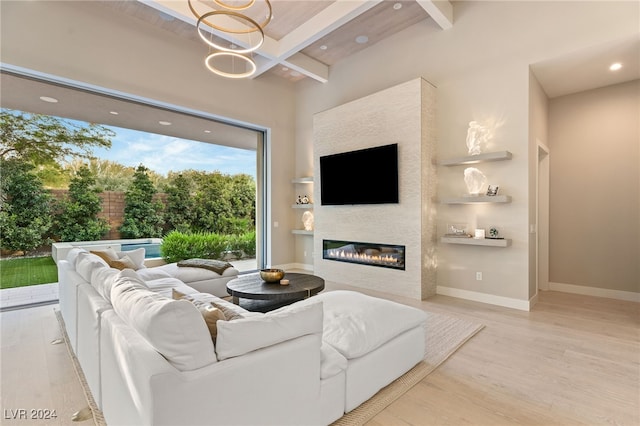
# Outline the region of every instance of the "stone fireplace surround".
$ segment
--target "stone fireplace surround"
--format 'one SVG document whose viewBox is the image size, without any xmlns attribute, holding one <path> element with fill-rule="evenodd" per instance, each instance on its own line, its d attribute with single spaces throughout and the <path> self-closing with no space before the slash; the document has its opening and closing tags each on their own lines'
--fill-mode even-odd
<svg viewBox="0 0 640 426">
<path fill-rule="evenodd" d="M 435 135 L 435 87 L 423 79 L 419 78 L 316 114 L 313 125 L 314 149 L 314 215 L 315 219 L 314 240 L 314 273 L 330 281 L 422 300 L 436 293 L 435 267 L 435 218 L 436 174 L 434 154 L 437 141 Z M 399 204 L 321 206 L 319 163 L 320 156 L 384 145 L 398 143 L 399 189 Z M 340 262 L 323 258 L 323 240 L 384 242 L 389 245 L 405 247 L 405 269 L 371 267 L 347 262 Z M 375 176 L 359 176 L 358 179 L 375 181 Z"/>
</svg>

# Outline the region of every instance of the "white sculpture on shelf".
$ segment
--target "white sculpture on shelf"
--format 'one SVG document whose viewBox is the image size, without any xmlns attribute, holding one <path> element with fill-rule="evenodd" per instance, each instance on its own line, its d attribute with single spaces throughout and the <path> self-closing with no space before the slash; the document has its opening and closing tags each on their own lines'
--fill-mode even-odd
<svg viewBox="0 0 640 426">
<path fill-rule="evenodd" d="M 470 121 L 468 130 L 467 134 L 466 143 L 470 155 L 477 155 L 481 153 L 483 145 L 485 145 L 488 140 L 489 136 L 489 132 L 487 128 L 481 125 L 475 121 Z"/>
<path fill-rule="evenodd" d="M 310 211 L 305 211 L 302 216 L 302 220 L 304 228 L 307 231 L 312 231 L 314 227 L 314 217 L 312 212 Z"/>
<path fill-rule="evenodd" d="M 464 170 L 464 178 L 468 191 L 470 195 L 475 196 L 479 195 L 483 188 L 487 184 L 487 179 L 485 175 L 477 168 L 469 167 Z"/>
</svg>

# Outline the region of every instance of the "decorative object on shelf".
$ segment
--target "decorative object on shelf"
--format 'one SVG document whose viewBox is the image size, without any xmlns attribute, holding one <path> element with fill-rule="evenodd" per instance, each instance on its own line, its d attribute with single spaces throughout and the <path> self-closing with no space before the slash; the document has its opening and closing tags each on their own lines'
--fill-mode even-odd
<svg viewBox="0 0 640 426">
<path fill-rule="evenodd" d="M 298 195 L 296 202 L 296 204 L 309 204 L 311 203 L 310 198 L 306 195 L 302 196 Z"/>
<path fill-rule="evenodd" d="M 472 236 L 467 232 L 467 224 L 448 224 L 446 234 L 445 232 L 445 237 L 468 238 Z"/>
<path fill-rule="evenodd" d="M 287 279 L 281 279 L 280 282 L 281 285 L 289 285 L 289 280 Z"/>
<path fill-rule="evenodd" d="M 263 281 L 270 283 L 274 283 L 278 282 L 283 279 L 285 274 L 284 270 L 280 269 L 269 268 L 267 269 L 260 269 L 260 276 Z"/>
<path fill-rule="evenodd" d="M 486 195 L 489 196 L 496 196 L 498 193 L 499 186 L 495 185 L 489 185 L 487 191 Z"/>
<path fill-rule="evenodd" d="M 475 231 L 474 238 L 477 239 L 484 239 L 485 237 L 485 230 L 483 229 L 476 229 Z"/>
<path fill-rule="evenodd" d="M 503 239 L 499 234 L 499 230 L 495 227 L 491 227 L 489 230 L 489 236 L 486 238 L 493 239 Z"/>
<path fill-rule="evenodd" d="M 263 29 L 272 19 L 272 7 L 269 0 L 256 1 L 250 0 L 238 5 L 220 0 L 216 0 L 212 3 L 206 4 L 207 11 L 196 10 L 206 3 L 203 2 L 188 0 L 189 9 L 197 19 L 196 29 L 199 36 L 210 48 L 209 54 L 205 59 L 205 66 L 212 72 L 218 75 L 230 78 L 247 78 L 254 74 L 257 68 L 254 60 L 249 56 L 244 56 L 255 51 L 263 44 L 265 36 Z M 229 72 L 222 70 L 220 59 L 230 61 Z M 227 35 L 214 35 L 214 33 L 227 33 Z M 260 11 L 260 4 L 264 5 L 264 9 Z M 205 31 L 205 27 L 209 27 L 210 31 Z M 226 47 L 229 42 L 231 47 Z M 259 5 L 255 9 L 253 5 Z M 218 50 L 212 52 L 212 48 Z M 243 49 L 240 45 L 246 46 Z"/>
<path fill-rule="evenodd" d="M 486 176 L 477 168 L 469 167 L 464 170 L 464 180 L 468 190 L 468 193 L 473 196 L 478 196 L 487 182 Z"/>
<path fill-rule="evenodd" d="M 305 230 L 308 231 L 312 231 L 314 227 L 314 216 L 312 212 L 307 210 L 303 213 L 302 218 L 303 225 Z"/>
<path fill-rule="evenodd" d="M 475 121 L 470 121 L 466 141 L 467 148 L 470 155 L 476 155 L 481 154 L 483 145 L 488 141 L 489 135 L 489 130 Z"/>
</svg>

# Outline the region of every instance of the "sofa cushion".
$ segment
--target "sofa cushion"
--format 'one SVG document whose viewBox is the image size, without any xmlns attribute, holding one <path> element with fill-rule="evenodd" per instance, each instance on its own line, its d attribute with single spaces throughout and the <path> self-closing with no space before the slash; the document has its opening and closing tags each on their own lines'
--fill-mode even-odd
<svg viewBox="0 0 640 426">
<path fill-rule="evenodd" d="M 343 356 L 334 348 L 330 345 L 323 342 L 321 348 L 321 367 L 320 378 L 323 379 L 329 378 L 347 369 L 348 363 L 347 359 Z"/>
<path fill-rule="evenodd" d="M 116 277 L 120 271 L 117 269 L 108 267 L 106 268 L 98 268 L 93 270 L 90 281 L 91 285 L 107 302 L 111 303 L 111 288 Z"/>
<path fill-rule="evenodd" d="M 351 291 L 330 291 L 313 297 L 322 301 L 324 305 L 323 341 L 331 345 L 347 359 L 357 358 L 370 352 L 402 333 L 426 322 L 426 314 L 418 309 L 387 300 L 373 297 Z M 310 299 L 298 303 L 303 304 Z"/>
<path fill-rule="evenodd" d="M 131 278 L 125 274 L 130 271 L 126 270 L 119 273 L 114 283 L 111 293 L 111 299 L 115 311 L 122 320 L 136 330 L 141 335 L 161 354 L 173 365 L 179 370 L 184 371 L 194 370 L 216 362 L 216 358 L 213 343 L 206 325 L 198 309 L 191 303 L 185 300 L 174 300 L 160 295 L 144 287 L 142 280 Z"/>
<path fill-rule="evenodd" d="M 322 334 L 323 310 L 321 302 L 300 306 L 292 305 L 261 315 L 230 321 L 218 321 L 216 352 L 219 360 L 230 358 L 309 334 Z"/>
<path fill-rule="evenodd" d="M 143 280 L 145 284 L 150 290 L 155 291 L 159 291 L 171 289 L 176 288 L 184 288 L 185 286 L 183 282 L 175 278 L 170 277 L 166 278 L 161 278 L 150 280 L 145 280 L 138 274 L 139 277 Z M 171 292 L 168 292 L 169 296 L 167 297 L 171 297 Z M 138 273 L 138 271 L 135 272 Z"/>
<path fill-rule="evenodd" d="M 71 265 L 74 269 L 75 268 L 77 259 L 79 253 L 85 252 L 87 251 L 81 248 L 72 248 L 67 254 L 66 259 Z"/>
<path fill-rule="evenodd" d="M 77 256 L 75 269 L 78 274 L 87 282 L 91 282 L 91 276 L 94 270 L 98 268 L 109 268 L 109 265 L 104 260 L 97 256 L 93 255 L 88 252 L 80 252 Z"/>
<path fill-rule="evenodd" d="M 170 274 L 162 269 L 157 267 L 151 268 L 146 268 L 136 271 L 139 275 L 144 281 L 148 281 L 163 278 L 174 278 Z"/>
</svg>

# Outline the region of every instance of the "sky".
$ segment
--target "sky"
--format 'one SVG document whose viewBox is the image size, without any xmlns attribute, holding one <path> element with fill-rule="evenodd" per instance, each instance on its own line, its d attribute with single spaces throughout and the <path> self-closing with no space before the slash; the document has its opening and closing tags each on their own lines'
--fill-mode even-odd
<svg viewBox="0 0 640 426">
<path fill-rule="evenodd" d="M 218 171 L 224 174 L 234 174 L 243 173 L 256 177 L 256 152 L 254 151 L 215 145 L 168 136 L 148 133 L 110 126 L 104 126 L 116 132 L 116 136 L 112 138 L 112 147 L 108 149 L 93 149 L 94 155 L 98 158 L 113 161 L 126 166 L 136 167 L 140 164 L 157 173 L 166 176 L 169 171 L 177 172 L 189 169 L 209 172 Z"/>
</svg>

